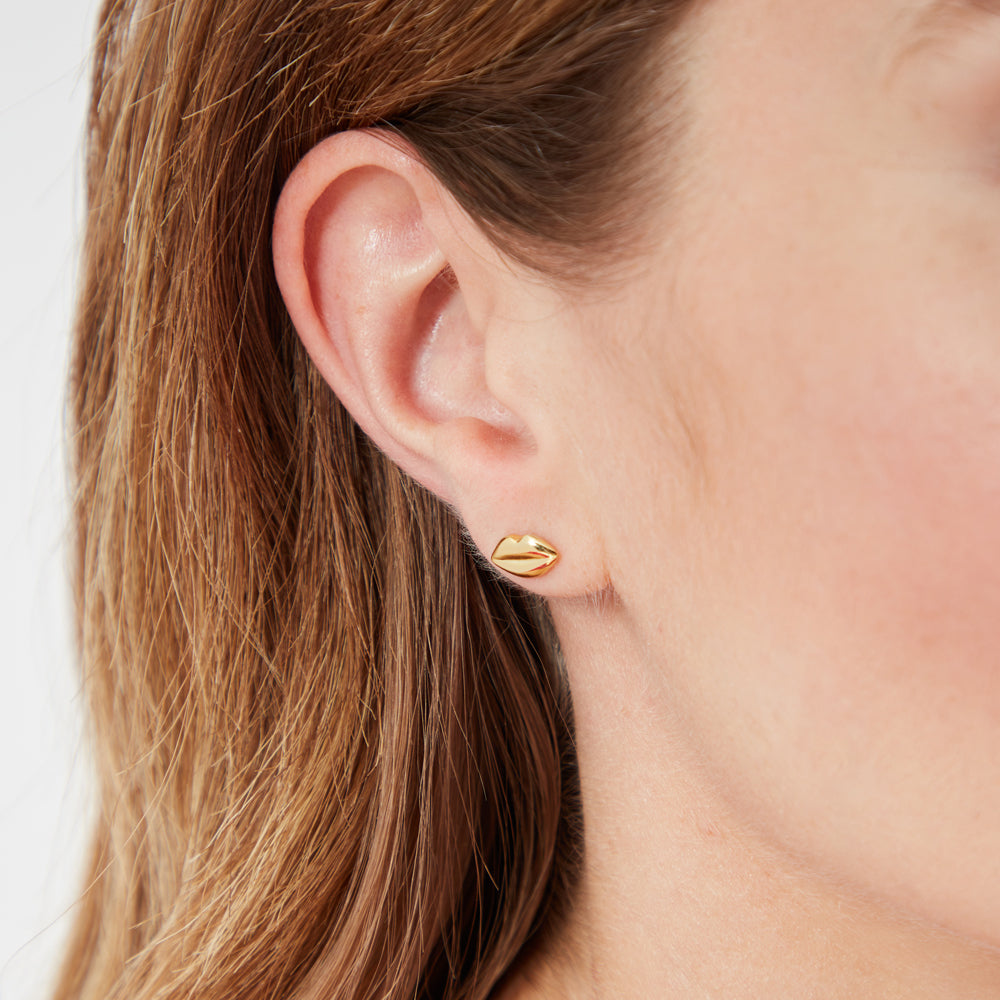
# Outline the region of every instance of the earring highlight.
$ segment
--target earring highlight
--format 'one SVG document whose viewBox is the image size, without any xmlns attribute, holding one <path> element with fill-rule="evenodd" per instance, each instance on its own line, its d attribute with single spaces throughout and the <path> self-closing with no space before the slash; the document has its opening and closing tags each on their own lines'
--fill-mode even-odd
<svg viewBox="0 0 1000 1000">
<path fill-rule="evenodd" d="M 496 547 L 491 557 L 492 563 L 506 572 L 522 578 L 533 578 L 545 575 L 553 568 L 559 558 L 559 553 L 548 543 L 532 535 L 511 535 L 504 538 Z"/>
</svg>

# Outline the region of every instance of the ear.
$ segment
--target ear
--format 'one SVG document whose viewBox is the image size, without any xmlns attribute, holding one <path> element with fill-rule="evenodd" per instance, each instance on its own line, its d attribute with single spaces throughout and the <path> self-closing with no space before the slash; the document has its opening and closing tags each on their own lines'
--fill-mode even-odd
<svg viewBox="0 0 1000 1000">
<path fill-rule="evenodd" d="M 905 46 L 894 65 L 892 80 L 900 88 L 922 128 L 931 130 L 931 139 L 953 165 L 971 169 L 994 180 L 1000 179 L 1000 0 L 927 0 L 916 8 L 914 21 L 907 33 Z"/>
<path fill-rule="evenodd" d="M 272 234 L 277 281 L 293 324 L 322 376 L 373 442 L 402 469 L 457 510 L 486 559 L 504 535 L 533 533 L 560 550 L 560 562 L 548 576 L 524 582 L 534 591 L 551 596 L 586 593 L 603 585 L 593 557 L 595 544 L 581 510 L 573 510 L 571 476 L 554 434 L 556 423 L 530 377 L 517 378 L 528 346 L 537 336 L 529 317 L 552 314 L 552 294 L 541 282 L 519 278 L 420 160 L 403 143 L 371 129 L 333 135 L 312 149 L 289 177 L 278 202 Z M 568 552 L 578 545 L 591 557 L 574 560 Z"/>
</svg>

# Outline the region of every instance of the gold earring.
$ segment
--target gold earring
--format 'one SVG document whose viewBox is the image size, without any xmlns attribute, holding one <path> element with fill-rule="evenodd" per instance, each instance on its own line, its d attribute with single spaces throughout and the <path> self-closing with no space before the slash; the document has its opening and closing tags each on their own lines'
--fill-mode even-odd
<svg viewBox="0 0 1000 1000">
<path fill-rule="evenodd" d="M 548 543 L 532 535 L 512 535 L 504 538 L 496 547 L 491 557 L 493 564 L 505 571 L 519 577 L 532 578 L 547 574 L 553 567 L 559 558 L 558 552 Z"/>
</svg>

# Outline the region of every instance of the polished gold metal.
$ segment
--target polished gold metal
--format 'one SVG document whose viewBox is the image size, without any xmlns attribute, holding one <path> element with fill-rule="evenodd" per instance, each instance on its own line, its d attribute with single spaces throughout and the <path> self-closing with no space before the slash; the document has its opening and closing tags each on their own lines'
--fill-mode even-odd
<svg viewBox="0 0 1000 1000">
<path fill-rule="evenodd" d="M 501 569 L 515 576 L 529 578 L 539 577 L 548 573 L 559 559 L 559 554 L 550 544 L 532 535 L 515 535 L 505 537 L 496 547 L 490 560 Z"/>
</svg>

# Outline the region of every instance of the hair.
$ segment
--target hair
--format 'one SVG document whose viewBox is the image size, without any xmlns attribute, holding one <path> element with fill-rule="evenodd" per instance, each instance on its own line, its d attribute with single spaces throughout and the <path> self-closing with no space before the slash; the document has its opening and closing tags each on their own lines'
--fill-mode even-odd
<svg viewBox="0 0 1000 1000">
<path fill-rule="evenodd" d="M 310 146 L 338 129 L 381 126 L 409 144 L 501 248 L 519 260 L 567 275 L 620 245 L 644 200 L 621 151 L 672 118 L 669 102 L 650 110 L 650 83 L 693 0 L 105 0 L 97 37 L 86 164 L 88 209 L 70 386 L 78 640 L 99 782 L 99 815 L 86 887 L 55 996 L 60 999 L 222 997 L 482 998 L 566 904 L 582 846 L 570 703 L 546 606 L 501 580 L 476 557 L 455 514 L 405 476 L 368 442 L 312 367 L 284 311 L 271 267 L 269 235 L 274 206 L 285 179 Z"/>
</svg>

